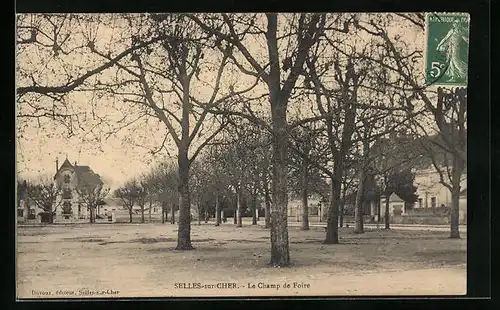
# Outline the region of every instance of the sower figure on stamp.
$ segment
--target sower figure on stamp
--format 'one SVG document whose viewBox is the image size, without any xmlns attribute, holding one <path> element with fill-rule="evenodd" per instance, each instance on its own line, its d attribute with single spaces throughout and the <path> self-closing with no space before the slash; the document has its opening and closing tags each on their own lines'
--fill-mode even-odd
<svg viewBox="0 0 500 310">
<path fill-rule="evenodd" d="M 453 22 L 453 25 L 446 35 L 440 42 L 437 47 L 437 50 L 441 52 L 446 52 L 446 59 L 448 66 L 445 75 L 449 77 L 449 81 L 452 81 L 465 78 L 467 75 L 467 63 L 460 59 L 460 44 L 463 40 L 468 44 L 468 38 L 464 32 L 463 28 L 458 20 Z"/>
</svg>

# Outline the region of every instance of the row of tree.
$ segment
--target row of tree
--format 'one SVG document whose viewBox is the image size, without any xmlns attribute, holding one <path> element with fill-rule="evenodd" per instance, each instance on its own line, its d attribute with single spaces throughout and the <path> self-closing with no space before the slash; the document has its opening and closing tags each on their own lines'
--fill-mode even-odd
<svg viewBox="0 0 500 310">
<path fill-rule="evenodd" d="M 338 224 L 342 190 L 347 171 L 354 171 L 359 182 L 356 206 L 360 205 L 368 175 L 381 175 L 385 194 L 397 187 L 390 181 L 396 167 L 401 167 L 406 160 L 395 160 L 393 155 L 377 156 L 381 153 L 395 154 L 375 145 L 391 132 L 398 131 L 399 136 L 412 135 L 440 173 L 442 183 L 449 187 L 452 194 L 451 237 L 458 237 L 458 198 L 462 173 L 466 165 L 466 92 L 462 89 L 453 90 L 439 89 L 421 83 L 423 76 L 421 71 L 424 45 L 417 43 L 424 33 L 424 14 L 335 13 L 269 14 L 120 14 L 90 16 L 64 14 L 18 15 L 18 59 L 31 59 L 19 67 L 18 95 L 19 117 L 25 120 L 55 119 L 75 131 L 78 127 L 107 129 L 111 134 L 141 119 L 153 120 L 162 125 L 167 133 L 159 150 L 170 149 L 164 145 L 169 140 L 176 149 L 179 221 L 177 250 L 192 249 L 190 234 L 190 209 L 192 198 L 198 204 L 206 191 L 197 193 L 191 190 L 192 183 L 210 184 L 217 190 L 231 188 L 233 192 L 258 192 L 258 182 L 271 185 L 263 189 L 269 221 L 272 265 L 284 266 L 290 263 L 287 222 L 288 197 L 290 190 L 290 158 L 296 155 L 295 173 L 301 175 L 301 190 L 305 201 L 308 188 L 305 184 L 317 170 L 328 178 L 329 203 L 325 244 L 338 244 Z M 228 141 L 220 136 L 234 136 L 235 125 L 246 125 L 244 119 L 263 132 L 271 151 L 265 155 L 269 174 L 252 172 L 252 156 L 231 143 L 234 149 L 223 156 L 242 158 L 229 172 L 230 185 L 220 185 L 204 180 L 206 173 L 192 178 L 200 153 Z M 68 102 L 75 91 L 92 93 L 101 103 L 83 111 Z M 97 108 L 116 102 L 118 97 L 127 108 L 118 122 Z M 80 120 L 85 113 L 100 114 L 96 120 L 85 124 Z M 357 207 L 357 231 L 362 232 L 362 217 Z M 79 55 L 85 64 L 75 64 L 74 55 Z M 50 79 L 45 75 L 53 69 L 57 77 Z M 418 39 L 413 42 L 405 40 L 411 33 Z M 33 70 L 41 65 L 49 70 Z"/>
</svg>

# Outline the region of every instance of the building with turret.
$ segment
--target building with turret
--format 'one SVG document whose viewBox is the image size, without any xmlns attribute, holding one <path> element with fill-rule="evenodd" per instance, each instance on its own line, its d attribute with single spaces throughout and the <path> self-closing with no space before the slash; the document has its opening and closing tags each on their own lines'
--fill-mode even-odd
<svg viewBox="0 0 500 310">
<path fill-rule="evenodd" d="M 79 165 L 76 161 L 73 165 L 66 157 L 66 159 L 59 168 L 58 160 L 56 158 L 56 172 L 54 176 L 54 180 L 59 188 L 61 189 L 61 193 L 56 204 L 61 207 L 56 212 L 56 219 L 62 219 L 66 220 L 75 219 L 85 219 L 90 216 L 90 212 L 82 202 L 78 194 L 78 188 L 84 185 L 101 186 L 104 184 L 100 176 L 93 171 L 88 165 Z M 99 210 L 97 210 L 96 214 L 99 214 Z"/>
</svg>

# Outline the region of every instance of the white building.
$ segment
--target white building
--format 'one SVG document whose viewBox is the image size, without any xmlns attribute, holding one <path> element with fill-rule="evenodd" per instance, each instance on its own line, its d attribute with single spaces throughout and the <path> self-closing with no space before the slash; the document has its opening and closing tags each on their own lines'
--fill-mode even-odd
<svg viewBox="0 0 500 310">
<path fill-rule="evenodd" d="M 418 199 L 413 208 L 425 209 L 423 208 L 430 208 L 432 209 L 443 205 L 451 208 L 451 193 L 449 189 L 440 182 L 440 175 L 432 165 L 431 167 L 415 171 L 415 179 L 414 183 L 417 188 Z M 467 175 L 465 172 L 462 176 L 460 184 L 461 191 L 460 200 L 460 221 L 463 222 L 466 220 L 467 208 Z M 447 173 L 445 168 L 443 168 L 445 179 L 447 178 Z"/>
</svg>

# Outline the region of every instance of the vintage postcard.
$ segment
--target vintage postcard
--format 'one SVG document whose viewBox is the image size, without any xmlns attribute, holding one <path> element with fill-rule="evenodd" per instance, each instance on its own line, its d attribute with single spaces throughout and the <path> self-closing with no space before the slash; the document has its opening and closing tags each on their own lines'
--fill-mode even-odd
<svg viewBox="0 0 500 310">
<path fill-rule="evenodd" d="M 16 259 L 17 299 L 129 298 L 133 297 L 364 296 L 466 295 L 467 251 L 467 94 L 469 39 L 469 14 L 448 12 L 399 13 L 127 13 L 105 14 L 33 13 L 16 15 L 16 156 L 17 178 Z"/>
</svg>

